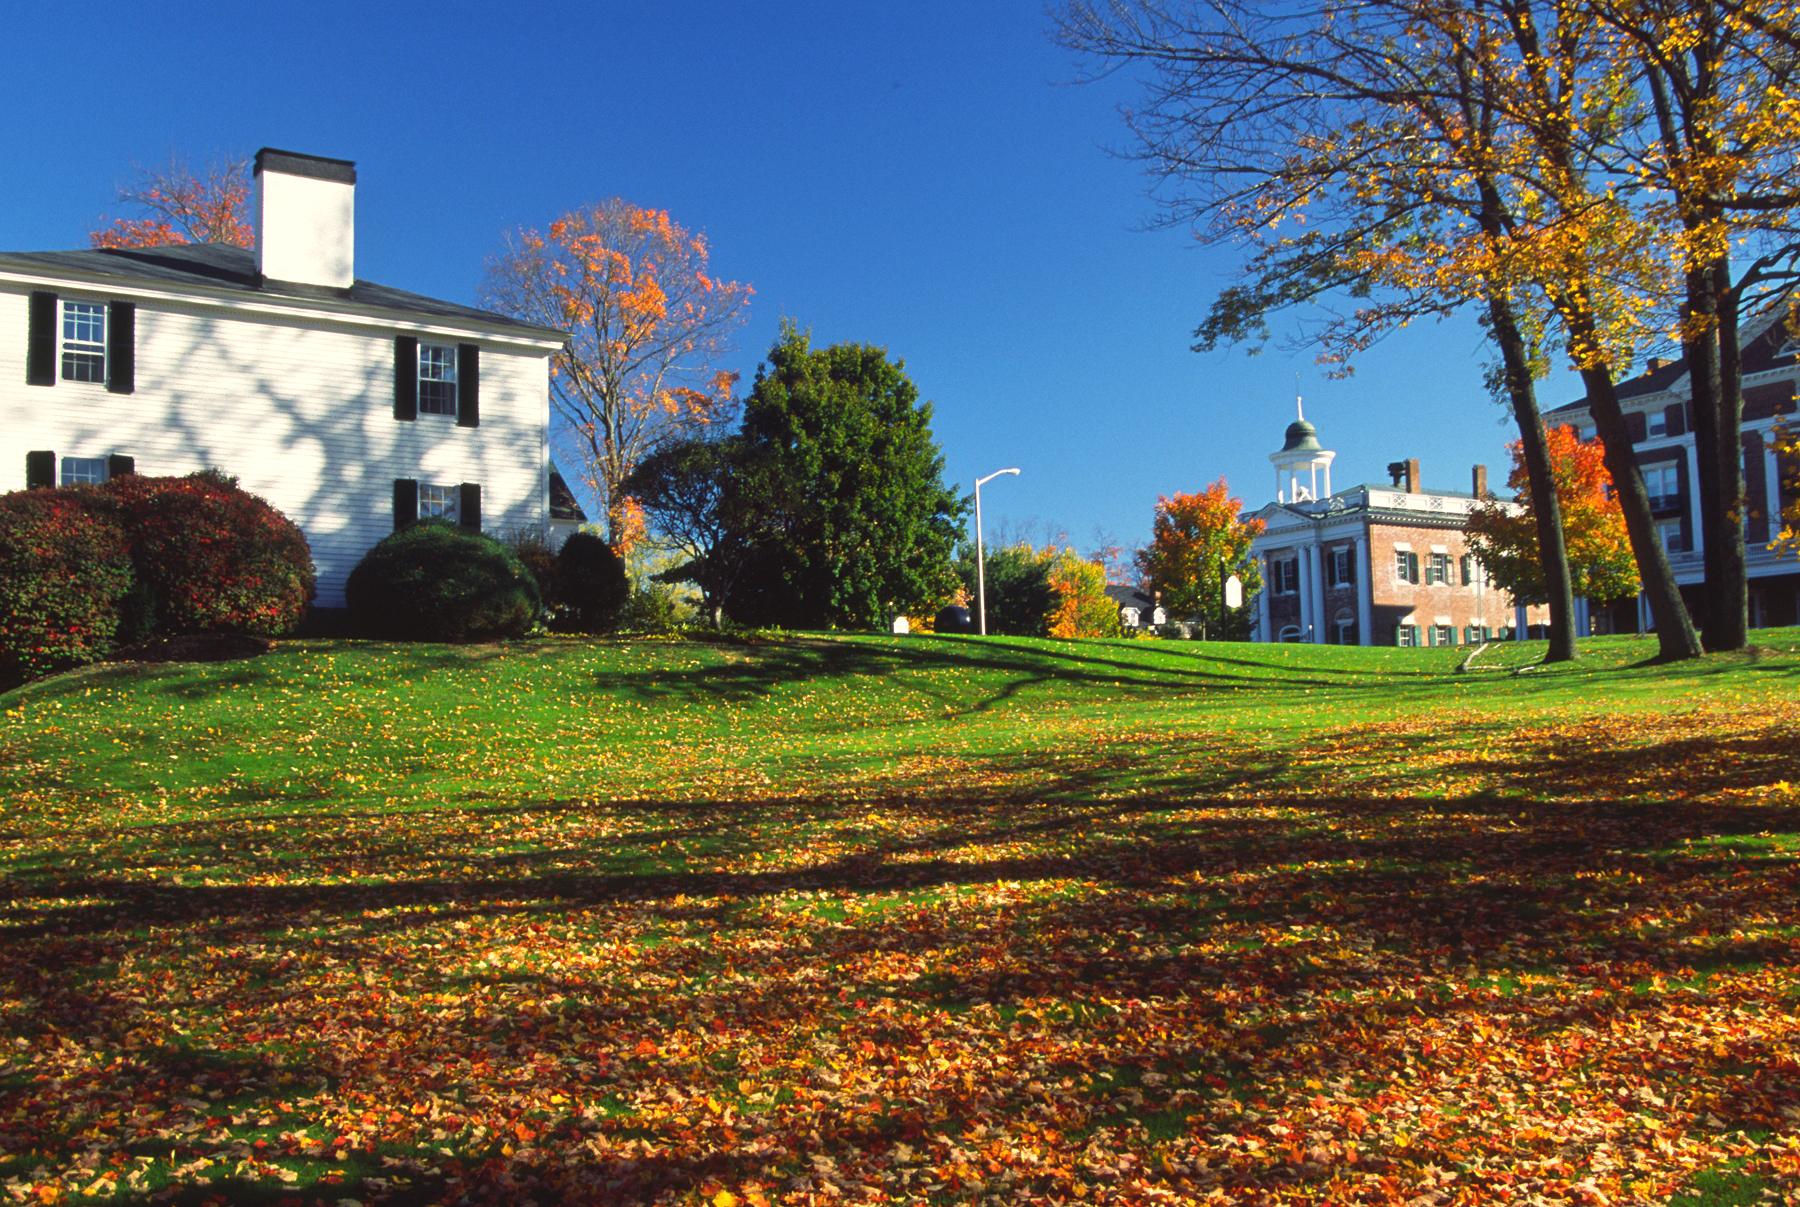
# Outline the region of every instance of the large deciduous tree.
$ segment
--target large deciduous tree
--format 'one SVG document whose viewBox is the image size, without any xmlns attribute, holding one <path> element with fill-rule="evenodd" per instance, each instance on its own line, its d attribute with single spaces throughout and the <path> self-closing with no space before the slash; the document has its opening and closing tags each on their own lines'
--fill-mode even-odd
<svg viewBox="0 0 1800 1207">
<path fill-rule="evenodd" d="M 598 501 L 610 542 L 623 553 L 642 532 L 641 513 L 623 485 L 639 462 L 655 450 L 729 420 L 734 406 L 735 375 L 716 367 L 746 316 L 751 287 L 712 275 L 707 240 L 675 223 L 667 212 L 637 206 L 616 198 L 570 211 L 544 229 L 516 230 L 489 263 L 481 294 L 485 303 L 532 322 L 570 331 L 569 345 L 553 359 L 551 390 L 556 442 L 580 455 L 584 483 Z"/>
<path fill-rule="evenodd" d="M 1217 620 L 1220 633 L 1228 628 L 1223 606 L 1223 581 L 1232 574 L 1239 576 L 1247 598 L 1261 588 L 1260 570 L 1250 552 L 1251 542 L 1263 530 L 1262 520 L 1242 520 L 1243 500 L 1231 496 L 1226 480 L 1222 477 L 1203 490 L 1160 497 L 1154 513 L 1152 542 L 1137 554 L 1137 563 L 1147 586 L 1158 594 L 1171 615 Z"/>
<path fill-rule="evenodd" d="M 1600 604 L 1637 594 L 1640 584 L 1622 515 L 1599 441 L 1582 441 L 1574 428 L 1566 425 L 1547 430 L 1546 441 L 1575 592 Z M 1514 466 L 1507 483 L 1516 493 L 1516 506 L 1490 499 L 1477 504 L 1468 525 L 1471 547 L 1494 584 L 1510 592 L 1518 603 L 1543 603 L 1547 592 L 1541 563 L 1537 555 L 1537 526 L 1530 492 L 1525 489 L 1527 474 L 1521 442 L 1510 444 Z"/>
<path fill-rule="evenodd" d="M 131 183 L 118 189 L 117 201 L 129 211 L 120 217 L 102 218 L 103 225 L 89 232 L 90 245 L 99 248 L 136 248 L 175 244 L 214 243 L 250 248 L 255 240 L 250 203 L 249 164 L 242 159 L 215 161 L 196 171 L 179 159 L 173 159 L 165 167 L 137 170 Z"/>
<path fill-rule="evenodd" d="M 932 404 L 921 401 L 901 362 L 890 361 L 884 349 L 858 343 L 812 348 L 809 334 L 786 322 L 743 407 L 743 472 L 733 475 L 724 501 L 729 515 L 759 517 L 754 558 L 727 607 L 736 619 L 795 627 L 883 628 L 890 615 L 932 612 L 949 599 L 957 584 L 950 560 L 962 525 L 966 502 L 943 482 L 944 458 L 930 430 Z M 736 499 L 743 489 L 756 496 L 744 504 Z"/>
</svg>

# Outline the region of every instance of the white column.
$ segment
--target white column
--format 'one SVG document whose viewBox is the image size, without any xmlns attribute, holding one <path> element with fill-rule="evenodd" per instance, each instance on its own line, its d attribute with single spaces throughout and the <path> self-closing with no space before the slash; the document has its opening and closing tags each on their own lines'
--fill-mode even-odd
<svg viewBox="0 0 1800 1207">
<path fill-rule="evenodd" d="M 1648 632 L 1650 628 L 1649 612 L 1646 594 L 1640 592 L 1636 602 L 1637 606 L 1637 630 L 1640 635 Z"/>
<path fill-rule="evenodd" d="M 1365 646 L 1373 645 L 1372 622 L 1372 605 L 1373 579 L 1368 536 L 1360 533 L 1355 542 L 1357 585 L 1357 616 L 1359 644 Z"/>
<path fill-rule="evenodd" d="M 1764 433 L 1764 451 L 1766 475 L 1766 489 L 1769 537 L 1772 541 L 1781 528 L 1781 499 L 1779 461 L 1774 446 L 1771 433 Z"/>
<path fill-rule="evenodd" d="M 1330 618 L 1326 615 L 1323 571 L 1322 545 L 1315 534 L 1313 542 L 1308 548 L 1308 556 L 1312 569 L 1314 629 L 1311 639 L 1314 643 L 1325 644 L 1329 638 L 1325 630 Z"/>
<path fill-rule="evenodd" d="M 1525 605 L 1515 605 L 1515 622 L 1514 626 L 1515 640 L 1522 641 L 1527 639 L 1528 613 Z"/>
<path fill-rule="evenodd" d="M 1271 642 L 1275 640 L 1275 635 L 1272 629 L 1271 608 L 1271 595 L 1273 587 L 1272 568 L 1272 560 L 1266 552 L 1258 555 L 1262 577 L 1262 588 L 1258 594 L 1258 640 L 1262 642 Z"/>
<path fill-rule="evenodd" d="M 1574 613 L 1571 619 L 1577 637 L 1587 637 L 1590 631 L 1589 614 L 1589 604 L 1586 597 L 1574 597 Z"/>
<path fill-rule="evenodd" d="M 1701 523 L 1697 445 L 1691 442 L 1686 445 L 1685 450 L 1688 473 L 1688 484 L 1687 501 L 1692 539 L 1688 552 L 1701 555 L 1705 548 L 1705 536 Z"/>
<path fill-rule="evenodd" d="M 1305 546 L 1297 546 L 1296 551 L 1296 559 L 1299 595 L 1299 614 L 1300 642 L 1307 642 L 1311 640 L 1310 636 L 1312 593 L 1310 577 L 1311 565 Z"/>
</svg>

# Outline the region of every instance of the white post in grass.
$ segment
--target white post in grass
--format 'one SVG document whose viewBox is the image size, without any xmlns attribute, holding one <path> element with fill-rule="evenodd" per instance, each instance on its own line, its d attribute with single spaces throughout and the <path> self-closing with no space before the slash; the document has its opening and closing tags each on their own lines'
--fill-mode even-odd
<svg viewBox="0 0 1800 1207">
<path fill-rule="evenodd" d="M 974 486 L 975 506 L 975 521 L 977 552 L 978 604 L 978 633 L 983 636 L 987 634 L 985 618 L 985 561 L 982 535 L 981 486 L 999 477 L 1007 475 L 1018 476 L 1021 470 L 1013 466 L 976 479 Z"/>
</svg>

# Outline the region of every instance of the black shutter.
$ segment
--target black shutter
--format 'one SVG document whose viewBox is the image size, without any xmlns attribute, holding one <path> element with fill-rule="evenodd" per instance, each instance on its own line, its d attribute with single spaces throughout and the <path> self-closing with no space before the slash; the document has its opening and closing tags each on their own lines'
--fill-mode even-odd
<svg viewBox="0 0 1800 1207">
<path fill-rule="evenodd" d="M 412 421 L 417 419 L 418 381 L 418 340 L 413 337 L 400 336 L 395 339 L 394 415 L 397 420 Z M 415 515 L 416 519 L 416 497 L 415 493 Z"/>
<path fill-rule="evenodd" d="M 1666 434 L 1672 438 L 1686 434 L 1686 419 L 1685 406 L 1679 402 L 1665 408 Z"/>
<path fill-rule="evenodd" d="M 479 348 L 472 344 L 459 344 L 458 349 L 458 389 L 457 422 L 459 426 L 474 427 L 479 425 Z"/>
<path fill-rule="evenodd" d="M 109 479 L 129 476 L 135 473 L 135 462 L 133 456 L 120 454 L 114 454 L 108 457 L 107 473 Z"/>
<path fill-rule="evenodd" d="M 418 484 L 416 480 L 408 479 L 397 479 L 394 483 L 394 527 L 397 531 L 416 522 L 418 518 Z"/>
<path fill-rule="evenodd" d="M 107 329 L 107 388 L 111 393 L 126 394 L 134 393 L 135 371 L 135 303 L 115 302 L 109 305 Z"/>
<path fill-rule="evenodd" d="M 31 385 L 52 386 L 56 380 L 55 356 L 57 340 L 57 295 L 44 291 L 33 291 L 29 298 L 29 322 L 27 372 L 27 383 Z"/>
<path fill-rule="evenodd" d="M 478 483 L 463 483 L 460 485 L 459 520 L 460 526 L 469 530 L 479 532 L 481 528 L 481 489 Z"/>
<path fill-rule="evenodd" d="M 1633 412 L 1624 416 L 1626 422 L 1631 442 L 1635 444 L 1643 442 L 1648 438 L 1647 417 L 1643 412 Z"/>
<path fill-rule="evenodd" d="M 26 457 L 26 489 L 49 488 L 55 486 L 56 476 L 56 459 L 53 451 L 29 451 Z"/>
</svg>

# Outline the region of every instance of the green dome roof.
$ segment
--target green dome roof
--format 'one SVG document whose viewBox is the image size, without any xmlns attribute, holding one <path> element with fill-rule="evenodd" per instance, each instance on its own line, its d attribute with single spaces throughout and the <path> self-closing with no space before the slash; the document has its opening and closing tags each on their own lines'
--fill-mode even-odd
<svg viewBox="0 0 1800 1207">
<path fill-rule="evenodd" d="M 1324 451 L 1318 441 L 1316 428 L 1309 422 L 1301 419 L 1289 425 L 1286 430 L 1285 442 L 1281 452 L 1306 451 Z"/>
</svg>

